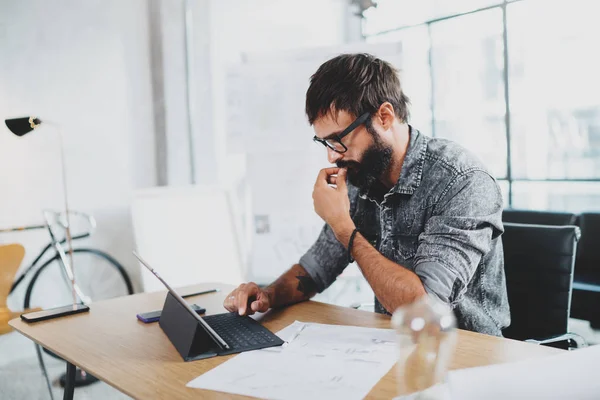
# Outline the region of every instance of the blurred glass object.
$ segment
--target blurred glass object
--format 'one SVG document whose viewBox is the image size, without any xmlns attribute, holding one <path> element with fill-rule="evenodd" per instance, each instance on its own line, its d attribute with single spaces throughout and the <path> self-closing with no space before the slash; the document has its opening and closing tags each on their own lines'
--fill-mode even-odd
<svg viewBox="0 0 600 400">
<path fill-rule="evenodd" d="M 410 114 L 409 123 L 426 135 L 432 136 L 431 91 L 431 78 L 429 70 L 429 50 L 430 42 L 426 25 L 369 37 L 367 39 L 367 43 L 392 42 L 400 42 L 402 46 L 402 65 L 400 69 L 400 78 L 403 91 L 408 97 L 410 101 Z"/>
<path fill-rule="evenodd" d="M 366 10 L 363 14 L 365 18 L 363 24 L 363 31 L 365 35 L 370 35 L 395 29 L 406 26 L 420 24 L 430 20 L 471 11 L 502 3 L 502 0 L 390 0 L 377 0 L 377 7 Z"/>
<path fill-rule="evenodd" d="M 456 339 L 456 319 L 449 306 L 430 296 L 425 296 L 411 304 L 401 307 L 393 313 L 392 324 L 397 333 L 399 352 L 399 360 L 397 367 L 398 394 L 402 396 L 412 393 L 410 400 L 445 400 L 450 398 L 445 382 L 448 368 L 454 354 Z"/>
<path fill-rule="evenodd" d="M 435 117 L 434 128 L 435 136 L 456 141 L 470 150 L 481 159 L 497 178 L 505 178 L 507 174 L 506 166 L 507 162 L 506 141 L 505 104 L 503 77 L 503 63 L 502 14 L 500 8 L 455 18 L 431 25 L 432 49 L 432 69 L 434 93 L 433 110 Z"/>
<path fill-rule="evenodd" d="M 575 212 L 575 213 L 587 211 L 592 212 L 600 212 L 600 182 L 513 182 L 513 203 L 512 207 L 520 209 L 526 209 Z"/>
<path fill-rule="evenodd" d="M 595 51 L 600 33 L 600 26 L 597 22 L 597 3 L 585 0 L 553 2 L 531 0 L 508 5 L 507 14 L 509 41 L 511 136 L 512 173 L 514 178 L 543 179 L 579 179 L 600 178 L 600 73 L 600 60 Z M 531 28 L 535 20 L 535 29 Z"/>
</svg>

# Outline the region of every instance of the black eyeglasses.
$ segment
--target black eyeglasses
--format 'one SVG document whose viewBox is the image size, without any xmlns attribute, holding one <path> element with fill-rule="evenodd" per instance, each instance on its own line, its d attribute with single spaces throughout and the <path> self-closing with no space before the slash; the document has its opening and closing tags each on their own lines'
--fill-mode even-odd
<svg viewBox="0 0 600 400">
<path fill-rule="evenodd" d="M 332 135 L 328 138 L 322 139 L 316 136 L 313 137 L 313 141 L 320 143 L 334 151 L 340 153 L 345 153 L 348 149 L 341 141 L 341 139 L 348 135 L 360 125 L 365 123 L 369 117 L 371 113 L 364 113 L 338 135 Z"/>
</svg>

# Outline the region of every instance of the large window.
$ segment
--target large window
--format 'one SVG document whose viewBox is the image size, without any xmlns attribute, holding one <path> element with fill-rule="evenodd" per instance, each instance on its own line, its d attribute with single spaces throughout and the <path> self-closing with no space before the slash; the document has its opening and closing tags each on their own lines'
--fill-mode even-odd
<svg viewBox="0 0 600 400">
<path fill-rule="evenodd" d="M 403 85 L 413 104 L 412 123 L 434 136 L 455 140 L 476 153 L 497 177 L 504 194 L 506 206 L 520 208 L 574 211 L 600 211 L 600 58 L 595 53 L 597 39 L 600 35 L 600 27 L 595 20 L 596 2 L 589 0 L 527 0 L 513 1 L 491 0 L 380 0 L 377 7 L 366 11 L 362 29 L 368 41 L 402 41 L 404 50 Z"/>
<path fill-rule="evenodd" d="M 449 19 L 431 26 L 432 50 L 432 75 L 434 86 L 434 127 L 433 134 L 459 142 L 480 155 L 498 178 L 506 178 L 506 147 L 505 106 L 503 86 L 502 51 L 502 14 L 497 8 L 477 14 L 468 15 L 460 19 Z"/>
<path fill-rule="evenodd" d="M 412 123 L 420 129 L 424 131 L 431 132 L 432 128 L 432 113 L 431 102 L 432 97 L 431 78 L 429 70 L 429 55 L 430 41 L 427 26 L 418 26 L 418 27 L 389 32 L 389 33 L 373 36 L 369 41 L 373 42 L 390 41 L 402 41 L 403 63 L 400 73 L 400 77 L 404 92 L 408 94 L 411 105 L 410 110 L 410 115 Z"/>
</svg>

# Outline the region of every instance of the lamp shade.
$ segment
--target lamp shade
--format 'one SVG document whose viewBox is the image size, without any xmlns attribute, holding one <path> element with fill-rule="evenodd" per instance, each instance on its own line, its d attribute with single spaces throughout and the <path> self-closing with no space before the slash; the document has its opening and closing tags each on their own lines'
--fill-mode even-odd
<svg viewBox="0 0 600 400">
<path fill-rule="evenodd" d="M 11 132 L 18 136 L 22 136 L 30 132 L 35 129 L 40 125 L 42 121 L 35 117 L 23 117 L 19 118 L 7 119 L 5 121 L 6 125 Z"/>
</svg>

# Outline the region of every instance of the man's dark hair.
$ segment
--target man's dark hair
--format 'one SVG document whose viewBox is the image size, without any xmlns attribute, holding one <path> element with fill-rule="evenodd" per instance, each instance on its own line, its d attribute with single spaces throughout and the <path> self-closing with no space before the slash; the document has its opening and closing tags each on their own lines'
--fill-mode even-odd
<svg viewBox="0 0 600 400">
<path fill-rule="evenodd" d="M 409 115 L 408 108 L 409 100 L 402 90 L 397 70 L 389 63 L 368 54 L 342 54 L 325 62 L 310 78 L 310 84 L 306 96 L 306 114 L 311 125 L 319 118 L 324 116 L 333 111 L 346 111 L 357 117 L 367 112 L 374 114 L 385 101 L 391 103 L 399 120 L 403 122 L 407 121 Z"/>
</svg>

